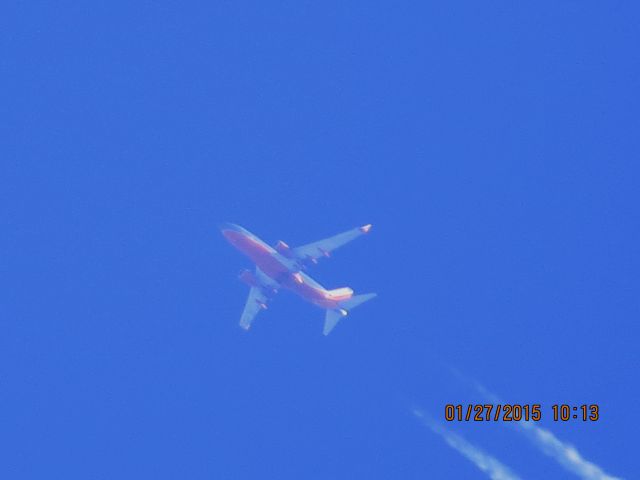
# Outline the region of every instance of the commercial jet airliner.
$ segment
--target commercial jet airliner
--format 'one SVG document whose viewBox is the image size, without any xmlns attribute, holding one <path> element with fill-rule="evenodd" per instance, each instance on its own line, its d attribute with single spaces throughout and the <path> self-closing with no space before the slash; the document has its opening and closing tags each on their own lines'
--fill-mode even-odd
<svg viewBox="0 0 640 480">
<path fill-rule="evenodd" d="M 340 320 L 348 314 L 349 310 L 375 297 L 375 293 L 355 295 L 351 288 L 345 287 L 328 291 L 304 272 L 309 265 L 316 264 L 320 258 L 329 257 L 332 251 L 362 235 L 368 233 L 371 228 L 370 224 L 315 242 L 293 249 L 281 240 L 273 248 L 245 229 L 235 224 L 224 224 L 221 229 L 222 233 L 233 246 L 252 260 L 257 265 L 254 272 L 246 270 L 241 273 L 239 278 L 250 286 L 249 296 L 240 320 L 240 327 L 248 330 L 259 311 L 267 308 L 268 301 L 283 287 L 292 291 L 311 303 L 326 310 L 323 333 L 327 336 Z"/>
</svg>

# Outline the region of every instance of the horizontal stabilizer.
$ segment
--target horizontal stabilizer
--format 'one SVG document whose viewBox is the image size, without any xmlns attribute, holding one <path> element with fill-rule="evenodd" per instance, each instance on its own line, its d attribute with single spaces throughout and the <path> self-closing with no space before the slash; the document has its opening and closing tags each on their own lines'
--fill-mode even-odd
<svg viewBox="0 0 640 480">
<path fill-rule="evenodd" d="M 325 336 L 329 334 L 341 319 L 347 315 L 349 309 L 352 309 L 365 302 L 377 296 L 375 293 L 369 293 L 355 296 L 339 303 L 340 308 L 336 309 L 330 309 L 326 311 L 323 333 Z"/>
<path fill-rule="evenodd" d="M 349 310 L 354 308 L 371 299 L 376 297 L 378 295 L 375 293 L 370 293 L 366 294 L 357 295 L 352 297 L 347 300 L 340 302 L 340 306 L 345 309 Z"/>
<path fill-rule="evenodd" d="M 337 310 L 327 310 L 326 313 L 324 326 L 323 333 L 325 336 L 329 334 L 337 324 L 340 320 L 342 318 L 347 314 L 346 310 L 341 309 Z"/>
</svg>

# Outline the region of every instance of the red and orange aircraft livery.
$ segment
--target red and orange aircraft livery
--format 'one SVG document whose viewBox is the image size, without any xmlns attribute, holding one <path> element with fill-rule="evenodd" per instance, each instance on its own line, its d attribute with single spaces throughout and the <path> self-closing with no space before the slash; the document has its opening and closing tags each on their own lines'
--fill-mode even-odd
<svg viewBox="0 0 640 480">
<path fill-rule="evenodd" d="M 347 287 L 331 290 L 327 290 L 303 271 L 310 265 L 317 263 L 320 258 L 329 256 L 337 248 L 370 231 L 370 224 L 350 230 L 326 239 L 295 248 L 291 248 L 285 243 L 279 240 L 274 249 L 249 231 L 237 225 L 226 223 L 221 228 L 223 235 L 233 246 L 252 260 L 256 264 L 255 273 L 247 270 L 241 273 L 240 279 L 252 287 L 240 321 L 240 326 L 247 330 L 260 309 L 266 309 L 268 301 L 283 287 L 292 291 L 311 303 L 326 310 L 325 323 L 323 332 L 326 336 L 335 326 L 342 317 L 346 316 L 349 310 L 376 296 L 376 294 L 353 295 L 353 290 Z"/>
</svg>

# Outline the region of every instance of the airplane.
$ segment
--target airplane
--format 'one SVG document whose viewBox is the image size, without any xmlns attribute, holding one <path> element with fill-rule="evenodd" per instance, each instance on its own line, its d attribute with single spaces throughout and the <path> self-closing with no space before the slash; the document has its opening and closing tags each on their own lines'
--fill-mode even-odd
<svg viewBox="0 0 640 480">
<path fill-rule="evenodd" d="M 291 249 L 284 241 L 278 241 L 274 249 L 255 235 L 240 226 L 230 223 L 220 225 L 223 236 L 237 249 L 252 260 L 256 265 L 254 273 L 245 269 L 238 277 L 251 288 L 239 324 L 243 329 L 248 330 L 259 311 L 267 309 L 268 303 L 282 287 L 292 291 L 307 301 L 326 310 L 323 334 L 328 335 L 342 318 L 346 316 L 350 310 L 375 297 L 375 293 L 355 295 L 351 288 L 346 287 L 330 290 L 326 289 L 304 272 L 310 265 L 317 264 L 320 259 L 329 257 L 334 250 L 360 236 L 368 233 L 372 226 L 368 224 L 319 241 Z"/>
</svg>

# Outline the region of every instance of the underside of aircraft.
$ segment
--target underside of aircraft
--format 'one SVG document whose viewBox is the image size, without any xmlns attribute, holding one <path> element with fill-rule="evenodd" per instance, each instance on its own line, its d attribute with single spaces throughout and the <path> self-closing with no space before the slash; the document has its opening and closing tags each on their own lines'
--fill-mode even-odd
<svg viewBox="0 0 640 480">
<path fill-rule="evenodd" d="M 260 311 L 268 308 L 269 301 L 283 288 L 293 291 L 307 301 L 326 310 L 323 334 L 328 335 L 338 323 L 350 310 L 375 297 L 375 293 L 355 295 L 351 288 L 345 287 L 328 290 L 310 277 L 305 271 L 311 266 L 317 264 L 320 259 L 330 257 L 333 251 L 370 231 L 371 225 L 364 225 L 325 239 L 298 247 L 292 248 L 282 241 L 277 242 L 275 247 L 271 247 L 249 231 L 235 224 L 224 224 L 221 228 L 223 234 L 232 245 L 251 259 L 256 264 L 255 271 L 246 270 L 241 273 L 239 278 L 250 287 L 249 295 L 240 320 L 240 326 L 246 330 L 250 328 L 254 319 Z"/>
</svg>

